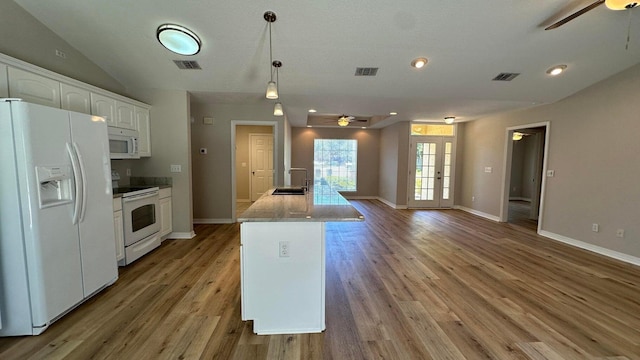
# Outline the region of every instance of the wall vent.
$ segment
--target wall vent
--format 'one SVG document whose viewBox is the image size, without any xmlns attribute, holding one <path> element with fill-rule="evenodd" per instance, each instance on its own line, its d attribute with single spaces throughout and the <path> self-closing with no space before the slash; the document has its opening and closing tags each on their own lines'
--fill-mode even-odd
<svg viewBox="0 0 640 360">
<path fill-rule="evenodd" d="M 356 68 L 355 76 L 376 76 L 378 69 L 377 67 L 358 67 L 360 68 Z"/>
<path fill-rule="evenodd" d="M 201 69 L 200 65 L 196 61 L 182 60 L 174 60 L 174 62 L 178 67 L 179 69 L 190 70 L 194 70 Z"/>
<path fill-rule="evenodd" d="M 495 81 L 510 81 L 517 77 L 521 73 L 501 73 L 496 76 L 496 77 L 491 80 Z"/>
</svg>

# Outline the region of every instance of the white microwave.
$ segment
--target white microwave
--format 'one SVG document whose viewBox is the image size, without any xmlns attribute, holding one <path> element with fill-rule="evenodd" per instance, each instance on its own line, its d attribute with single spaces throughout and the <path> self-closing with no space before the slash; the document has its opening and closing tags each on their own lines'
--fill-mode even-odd
<svg viewBox="0 0 640 360">
<path fill-rule="evenodd" d="M 110 159 L 140 159 L 138 151 L 138 131 L 134 130 L 111 127 L 108 127 L 108 132 L 110 155 Z"/>
</svg>

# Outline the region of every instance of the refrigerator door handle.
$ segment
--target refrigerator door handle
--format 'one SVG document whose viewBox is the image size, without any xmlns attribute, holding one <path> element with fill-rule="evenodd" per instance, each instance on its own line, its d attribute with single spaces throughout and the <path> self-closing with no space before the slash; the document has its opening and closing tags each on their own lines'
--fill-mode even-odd
<svg viewBox="0 0 640 360">
<path fill-rule="evenodd" d="M 83 196 L 82 191 L 82 184 L 81 173 L 77 159 L 74 151 L 71 144 L 67 143 L 66 145 L 68 154 L 70 158 L 73 170 L 75 191 L 73 218 L 72 219 L 73 225 L 78 224 L 80 212 L 82 204 L 82 200 Z"/>
<path fill-rule="evenodd" d="M 73 145 L 78 161 L 82 182 L 82 196 L 81 209 L 79 218 L 79 222 L 83 222 L 84 220 L 86 209 L 87 196 L 85 196 L 87 186 L 86 181 L 86 176 L 83 158 L 81 153 L 76 142 L 74 142 Z"/>
</svg>

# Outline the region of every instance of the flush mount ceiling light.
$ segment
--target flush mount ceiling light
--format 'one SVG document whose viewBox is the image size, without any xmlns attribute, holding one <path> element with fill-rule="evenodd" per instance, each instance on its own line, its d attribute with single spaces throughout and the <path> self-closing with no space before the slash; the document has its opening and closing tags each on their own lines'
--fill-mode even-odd
<svg viewBox="0 0 640 360">
<path fill-rule="evenodd" d="M 428 61 L 429 60 L 423 57 L 422 57 L 414 59 L 411 63 L 411 66 L 415 68 L 419 69 L 423 67 L 427 64 Z"/>
<path fill-rule="evenodd" d="M 201 41 L 196 34 L 183 26 L 172 24 L 164 24 L 159 26 L 156 33 L 158 41 L 167 49 L 175 53 L 188 56 L 197 54 L 201 48 Z"/>
<path fill-rule="evenodd" d="M 398 114 L 397 112 L 390 112 L 389 114 L 390 116 L 394 116 Z"/>
<path fill-rule="evenodd" d="M 349 122 L 350 118 L 344 115 L 338 119 L 338 125 L 342 127 L 345 127 L 349 125 L 350 121 Z"/>
<path fill-rule="evenodd" d="M 309 109 L 308 112 L 311 113 L 315 113 L 318 111 L 314 109 Z"/>
<path fill-rule="evenodd" d="M 557 65 L 559 66 L 555 66 L 547 70 L 546 73 L 552 76 L 556 76 L 559 75 L 565 71 L 567 67 L 567 65 Z"/>
<path fill-rule="evenodd" d="M 268 11 L 263 14 L 264 19 L 268 22 L 269 32 L 269 50 L 270 60 L 269 64 L 270 76 L 270 80 L 267 85 L 266 96 L 267 99 L 278 99 L 277 84 L 273 80 L 273 69 L 274 63 L 272 53 L 272 33 L 271 29 L 272 27 L 272 23 L 276 21 L 276 15 L 273 11 Z"/>
<path fill-rule="evenodd" d="M 639 4 L 637 1 L 619 0 L 606 0 L 605 3 L 606 7 L 612 10 L 621 10 L 630 9 L 635 7 Z"/>
<path fill-rule="evenodd" d="M 447 124 L 453 124 L 455 120 L 455 117 L 451 116 L 449 116 L 444 118 L 444 122 Z"/>
<path fill-rule="evenodd" d="M 512 140 L 517 141 L 521 140 L 523 138 L 524 134 L 519 132 L 514 132 L 512 138 Z"/>
</svg>

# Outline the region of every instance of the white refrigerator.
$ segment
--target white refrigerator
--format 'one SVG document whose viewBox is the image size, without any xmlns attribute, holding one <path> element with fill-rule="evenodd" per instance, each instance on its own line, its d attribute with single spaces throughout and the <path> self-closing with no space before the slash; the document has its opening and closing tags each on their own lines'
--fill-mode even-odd
<svg viewBox="0 0 640 360">
<path fill-rule="evenodd" d="M 2 99 L 0 103 L 0 314 L 2 321 L 0 336 L 35 335 L 42 333 L 50 324 L 102 289 L 116 281 L 118 276 L 115 247 L 109 151 L 106 123 L 103 118 L 28 103 L 13 99 Z"/>
</svg>

